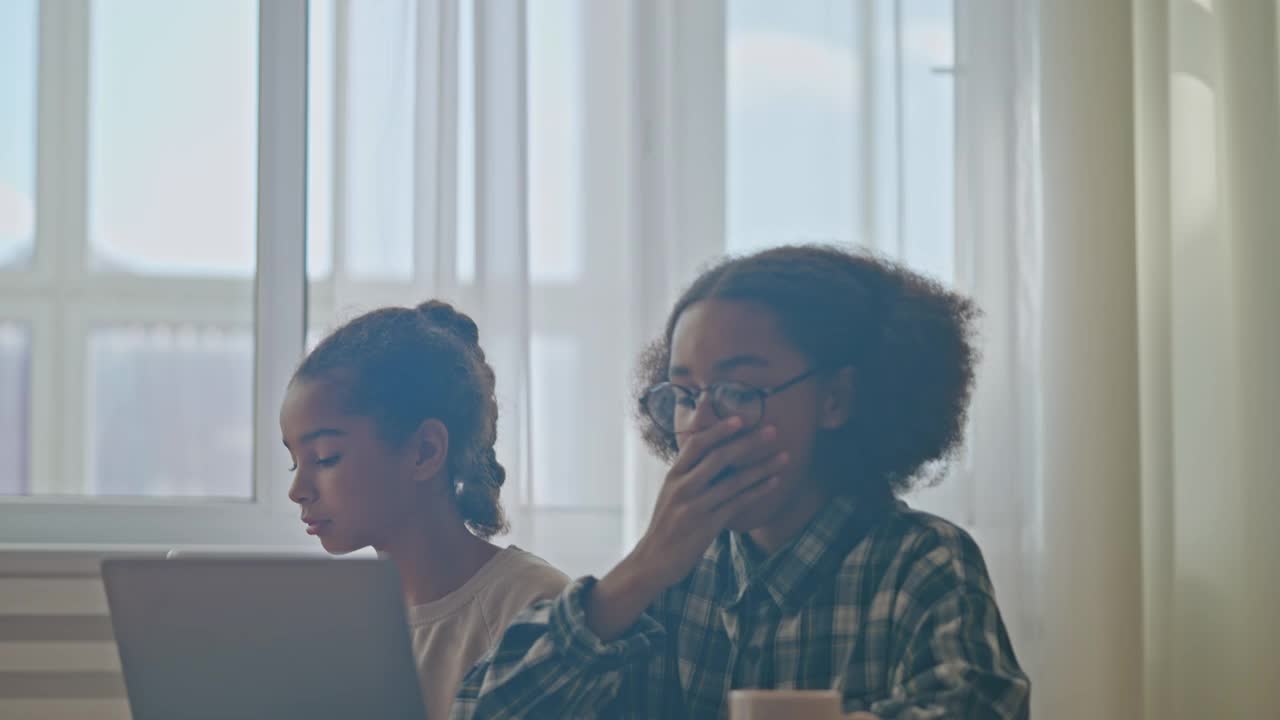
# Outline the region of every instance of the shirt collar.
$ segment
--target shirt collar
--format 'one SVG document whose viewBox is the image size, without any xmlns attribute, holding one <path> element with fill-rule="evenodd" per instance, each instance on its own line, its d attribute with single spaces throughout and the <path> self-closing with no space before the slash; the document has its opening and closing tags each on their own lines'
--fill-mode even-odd
<svg viewBox="0 0 1280 720">
<path fill-rule="evenodd" d="M 762 586 L 776 605 L 782 608 L 798 608 L 823 579 L 833 576 L 852 546 L 862 538 L 855 532 L 857 503 L 849 496 L 836 496 L 808 523 L 798 536 L 767 558 L 761 558 L 759 551 L 749 546 L 749 540 L 740 533 L 731 532 L 728 540 L 734 581 L 729 604 L 731 608 L 740 604 L 753 585 Z"/>
</svg>

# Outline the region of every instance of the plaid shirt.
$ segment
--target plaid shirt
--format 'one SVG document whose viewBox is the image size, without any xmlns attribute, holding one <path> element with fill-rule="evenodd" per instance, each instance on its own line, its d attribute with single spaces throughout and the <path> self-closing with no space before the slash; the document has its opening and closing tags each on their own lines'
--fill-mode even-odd
<svg viewBox="0 0 1280 720">
<path fill-rule="evenodd" d="M 784 549 L 764 561 L 735 533 L 723 532 L 687 579 L 667 590 L 623 637 L 605 644 L 586 627 L 583 603 L 595 579 L 580 579 L 555 600 L 532 606 L 515 619 L 495 649 L 465 678 L 452 712 L 453 719 L 533 717 L 576 718 L 725 718 L 727 693 L 733 688 L 840 689 L 846 711 L 866 710 L 884 718 L 1027 718 L 1030 682 L 1019 667 L 999 613 L 981 553 L 963 529 L 898 502 L 888 511 L 871 519 L 849 499 L 836 498 Z"/>
</svg>

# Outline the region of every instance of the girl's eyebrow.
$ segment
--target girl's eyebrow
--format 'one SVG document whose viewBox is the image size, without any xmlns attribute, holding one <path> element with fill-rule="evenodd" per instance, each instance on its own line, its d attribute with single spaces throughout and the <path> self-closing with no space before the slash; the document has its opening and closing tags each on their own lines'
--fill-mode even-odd
<svg viewBox="0 0 1280 720">
<path fill-rule="evenodd" d="M 303 435 L 300 439 L 299 444 L 305 444 L 320 437 L 333 436 L 343 436 L 347 434 L 346 431 L 336 428 L 320 428 L 309 432 Z M 288 441 L 281 439 L 286 448 L 290 448 Z"/>
<path fill-rule="evenodd" d="M 716 362 L 713 369 L 722 373 L 741 367 L 765 367 L 769 366 L 768 360 L 761 356 L 753 354 L 739 354 Z M 669 377 L 683 377 L 692 374 L 686 366 L 674 366 L 669 371 Z"/>
</svg>

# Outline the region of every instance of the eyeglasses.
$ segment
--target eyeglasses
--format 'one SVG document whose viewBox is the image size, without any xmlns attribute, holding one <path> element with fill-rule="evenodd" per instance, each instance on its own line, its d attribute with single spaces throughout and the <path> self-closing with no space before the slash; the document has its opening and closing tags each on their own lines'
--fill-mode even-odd
<svg viewBox="0 0 1280 720">
<path fill-rule="evenodd" d="M 702 389 L 691 388 L 669 382 L 662 382 L 648 389 L 643 396 L 643 407 L 646 413 L 659 427 L 668 432 L 680 432 L 689 427 L 701 397 L 706 394 L 710 399 L 712 409 L 717 417 L 721 420 L 736 416 L 742 419 L 744 429 L 751 428 L 760 422 L 764 414 L 766 398 L 779 393 L 811 377 L 818 372 L 815 367 L 773 388 L 759 388 L 736 382 L 726 382 L 714 383 Z"/>
</svg>

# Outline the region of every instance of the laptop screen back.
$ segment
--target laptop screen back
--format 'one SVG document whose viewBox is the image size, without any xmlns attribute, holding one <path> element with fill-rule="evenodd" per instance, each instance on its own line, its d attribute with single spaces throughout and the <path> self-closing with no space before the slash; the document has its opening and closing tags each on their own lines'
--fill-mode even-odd
<svg viewBox="0 0 1280 720">
<path fill-rule="evenodd" d="M 378 559 L 224 557 L 177 558 L 173 559 L 116 559 L 103 562 L 103 577 L 134 720 L 270 718 L 289 720 L 369 717 L 422 720 L 424 713 L 400 588 L 393 565 Z"/>
</svg>

